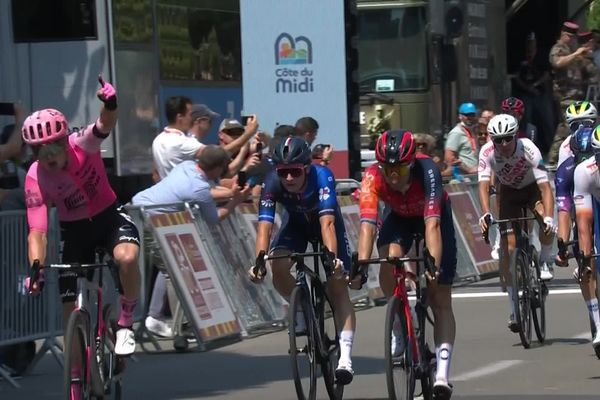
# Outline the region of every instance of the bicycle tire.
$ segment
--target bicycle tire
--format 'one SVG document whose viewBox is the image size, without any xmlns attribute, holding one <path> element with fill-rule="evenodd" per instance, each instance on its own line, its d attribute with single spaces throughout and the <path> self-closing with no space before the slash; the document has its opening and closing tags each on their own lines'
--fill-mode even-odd
<svg viewBox="0 0 600 400">
<path fill-rule="evenodd" d="M 513 251 L 511 258 L 511 266 L 513 289 L 513 301 L 515 301 L 517 312 L 515 316 L 519 329 L 518 331 L 521 343 L 525 349 L 530 348 L 531 342 L 531 309 L 529 283 L 529 266 L 524 252 L 518 248 Z"/>
<path fill-rule="evenodd" d="M 312 318 L 312 314 L 308 311 L 311 306 L 305 289 L 300 287 L 295 287 L 290 297 L 289 318 L 289 339 L 290 349 L 289 351 L 295 388 L 298 400 L 316 400 L 317 379 L 316 362 L 316 346 L 314 322 Z M 305 393 L 302 380 L 304 371 L 300 366 L 302 353 L 304 354 L 309 364 L 308 373 L 308 397 Z M 296 315 L 299 311 L 303 313 L 306 329 L 303 336 L 296 332 Z M 306 337 L 306 344 L 303 343 L 302 337 Z"/>
<path fill-rule="evenodd" d="M 343 397 L 344 385 L 338 384 L 335 377 L 335 371 L 340 354 L 339 343 L 338 328 L 335 316 L 334 308 L 322 284 L 318 283 L 313 283 L 312 288 L 312 293 L 316 319 L 319 332 L 320 340 L 317 340 L 318 345 L 317 352 L 317 358 L 321 367 L 321 371 L 328 395 L 331 400 L 341 400 Z"/>
<path fill-rule="evenodd" d="M 89 335 L 89 324 L 88 315 L 79 310 L 75 310 L 70 314 L 65 331 L 64 350 L 64 365 L 63 382 L 66 398 L 72 400 L 77 399 L 72 394 L 71 389 L 76 390 L 76 385 L 80 386 L 80 399 L 86 399 L 90 398 L 92 389 L 89 379 L 89 361 L 87 355 L 87 350 Z M 77 369 L 79 366 L 79 377 L 75 381 L 71 371 Z"/>
<path fill-rule="evenodd" d="M 437 362 L 435 353 L 435 346 L 433 334 L 428 334 L 429 329 L 426 328 L 429 322 L 433 331 L 433 325 L 430 320 L 428 314 L 428 309 L 424 309 L 425 314 L 421 317 L 422 321 L 419 321 L 419 335 L 423 335 L 423 339 L 424 343 L 421 349 L 423 362 L 427 369 L 423 371 L 420 379 L 421 387 L 421 393 L 424 400 L 433 400 L 433 386 L 435 382 L 435 378 L 437 369 Z M 432 347 L 434 351 L 430 351 Z"/>
<path fill-rule="evenodd" d="M 412 400 L 414 395 L 415 380 L 412 346 L 409 340 L 408 327 L 402 301 L 399 297 L 393 296 L 388 302 L 386 313 L 384 342 L 386 375 L 386 380 L 388 392 L 388 398 L 391 400 Z M 392 334 L 396 317 L 398 320 L 399 330 L 402 336 L 400 340 L 401 349 L 403 349 L 402 354 L 395 358 L 392 352 Z"/>
<path fill-rule="evenodd" d="M 545 304 L 547 290 L 544 283 L 540 278 L 540 268 L 537 250 L 531 245 L 529 250 L 530 258 L 530 263 L 529 274 L 532 287 L 531 296 L 531 307 L 534 330 L 539 343 L 544 343 L 545 339 L 546 331 Z"/>
</svg>

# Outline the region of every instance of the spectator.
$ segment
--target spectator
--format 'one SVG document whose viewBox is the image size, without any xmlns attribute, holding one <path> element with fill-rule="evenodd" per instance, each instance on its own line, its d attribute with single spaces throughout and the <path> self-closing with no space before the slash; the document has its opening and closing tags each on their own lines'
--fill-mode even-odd
<svg viewBox="0 0 600 400">
<path fill-rule="evenodd" d="M 477 135 L 477 141 L 478 149 L 481 149 L 489 140 L 489 136 L 487 131 L 487 127 L 489 122 L 489 119 L 484 117 L 480 117 L 478 120 Z"/>
<path fill-rule="evenodd" d="M 474 136 L 474 132 L 477 127 L 477 107 L 472 103 L 464 103 L 459 106 L 458 115 L 459 121 L 455 127 L 449 132 L 446 140 L 444 156 L 444 160 L 446 167 L 442 172 L 442 176 L 449 176 L 453 175 L 453 169 L 456 165 L 463 174 L 472 174 L 477 172 L 477 145 Z"/>
<path fill-rule="evenodd" d="M 563 112 L 573 101 L 578 101 L 584 99 L 585 95 L 584 88 L 585 84 L 581 64 L 581 58 L 591 52 L 588 46 L 581 46 L 577 48 L 577 39 L 576 35 L 579 28 L 577 24 L 568 21 L 563 23 L 559 38 L 550 51 L 549 59 L 554 76 L 553 85 L 555 101 L 557 102 L 561 111 L 558 115 L 560 116 L 560 122 L 556 129 L 552 146 L 548 155 L 548 162 L 551 164 L 556 164 L 558 157 L 558 151 L 562 142 L 571 133 L 565 122 Z"/>
<path fill-rule="evenodd" d="M 16 124 L 9 124 L 4 127 L 0 136 L 0 210 L 6 211 L 10 210 L 25 209 L 24 188 L 24 182 L 26 171 L 23 167 L 23 159 L 24 151 L 22 137 L 18 128 L 21 126 L 25 116 L 23 109 L 18 105 L 14 103 Z"/>
<path fill-rule="evenodd" d="M 600 30 L 594 29 L 591 30 L 595 43 L 593 55 L 594 62 L 597 68 L 600 68 Z"/>
<path fill-rule="evenodd" d="M 197 162 L 189 160 L 183 161 L 178 165 L 162 180 L 151 187 L 135 195 L 132 200 L 133 205 L 148 206 L 162 204 L 169 205 L 151 210 L 155 213 L 177 211 L 183 202 L 192 202 L 198 204 L 202 216 L 208 224 L 213 225 L 227 217 L 249 192 L 249 188 L 245 187 L 242 191 L 236 185 L 232 190 L 232 198 L 223 206 L 217 207 L 211 195 L 211 189 L 209 181 L 217 179 L 223 175 L 227 170 L 230 158 L 225 150 L 215 145 L 208 145 L 203 150 Z M 146 327 L 149 331 L 160 336 L 167 337 L 172 336 L 172 330 L 166 322 L 165 309 L 167 290 L 167 277 L 164 271 L 164 265 L 155 258 L 155 264 L 160 270 L 155 282 L 150 304 L 148 316 L 145 321 Z M 156 247 L 155 243 L 149 243 L 148 248 Z"/>
<path fill-rule="evenodd" d="M 543 154 L 546 154 L 550 149 L 555 128 L 555 120 L 551 96 L 551 85 L 550 66 L 547 58 L 538 56 L 535 34 L 532 32 L 527 38 L 525 52 L 525 60 L 522 61 L 517 75 L 514 81 L 514 86 L 518 95 L 524 103 L 524 121 L 533 123 L 540 128 L 537 137 L 537 142 Z"/>
<path fill-rule="evenodd" d="M 191 129 L 193 120 L 192 115 L 193 107 L 191 99 L 181 96 L 175 96 L 167 99 L 165 106 L 165 111 L 168 125 L 154 140 L 152 144 L 152 150 L 155 168 L 155 173 L 153 177 L 155 182 L 166 177 L 169 172 L 177 165 L 183 161 L 197 159 L 204 145 L 194 138 L 188 136 L 184 133 Z"/>
<path fill-rule="evenodd" d="M 519 127 L 517 133 L 517 138 L 527 138 L 535 142 L 537 138 L 537 128 L 532 124 L 528 122 L 524 119 L 525 111 L 525 105 L 523 101 L 518 98 L 514 97 L 508 97 L 502 101 L 501 106 L 502 111 L 507 114 L 512 115 L 519 123 Z"/>
<path fill-rule="evenodd" d="M 221 122 L 218 135 L 220 144 L 230 155 L 234 155 L 238 153 L 246 143 L 248 143 L 258 131 L 258 121 L 256 116 L 253 115 L 248 118 L 246 128 L 236 119 L 225 119 Z"/>
<path fill-rule="evenodd" d="M 588 49 L 587 53 L 581 56 L 582 73 L 584 77 L 584 89 L 587 99 L 587 87 L 590 85 L 594 85 L 598 83 L 598 68 L 594 61 L 594 53 L 597 47 L 592 32 L 583 32 L 578 34 L 578 41 L 581 46 Z"/>
<path fill-rule="evenodd" d="M 296 136 L 302 137 L 310 145 L 312 145 L 318 133 L 319 124 L 314 118 L 310 117 L 303 117 L 298 119 L 295 125 L 296 132 Z"/>
<path fill-rule="evenodd" d="M 209 132 L 216 117 L 217 119 L 221 115 L 213 111 L 207 106 L 204 104 L 194 104 L 192 107 L 192 111 L 191 115 L 192 119 L 192 126 L 188 132 L 188 136 L 192 136 L 202 143 L 204 138 Z"/>
</svg>

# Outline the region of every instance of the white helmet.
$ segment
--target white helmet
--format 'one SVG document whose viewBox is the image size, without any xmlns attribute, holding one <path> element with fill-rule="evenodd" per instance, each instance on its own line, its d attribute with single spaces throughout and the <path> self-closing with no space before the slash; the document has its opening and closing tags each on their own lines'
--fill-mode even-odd
<svg viewBox="0 0 600 400">
<path fill-rule="evenodd" d="M 595 121 L 598 115 L 596 107 L 591 103 L 587 101 L 577 101 L 570 104 L 567 108 L 565 112 L 565 118 L 567 123 L 570 124 L 574 121 L 579 120 L 590 120 L 593 122 Z"/>
<path fill-rule="evenodd" d="M 507 114 L 498 114 L 491 119 L 488 124 L 487 130 L 491 137 L 513 136 L 517 133 L 519 126 L 518 122 L 514 116 Z"/>
<path fill-rule="evenodd" d="M 594 129 L 592 133 L 591 144 L 592 148 L 595 152 L 599 152 L 600 150 L 600 125 L 599 125 L 594 128 Z"/>
</svg>

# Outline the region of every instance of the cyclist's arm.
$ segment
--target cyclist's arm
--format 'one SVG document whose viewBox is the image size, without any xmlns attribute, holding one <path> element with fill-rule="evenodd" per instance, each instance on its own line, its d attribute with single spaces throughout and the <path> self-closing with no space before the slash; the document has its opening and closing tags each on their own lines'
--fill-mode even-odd
<svg viewBox="0 0 600 400">
<path fill-rule="evenodd" d="M 553 218 L 554 214 L 554 198 L 550 184 L 547 180 L 546 182 L 537 183 L 540 190 L 542 199 L 542 203 L 544 207 L 544 217 L 548 216 L 549 217 Z"/>
<path fill-rule="evenodd" d="M 440 217 L 430 217 L 425 220 L 425 244 L 428 250 L 431 255 L 435 260 L 435 264 L 438 268 L 441 264 L 442 256 L 442 240 L 440 224 Z"/>
<path fill-rule="evenodd" d="M 575 165 L 574 157 L 569 157 L 559 164 L 558 168 L 555 174 L 555 179 L 556 197 L 558 216 L 558 238 L 567 241 L 570 239 L 571 225 L 571 217 L 570 213 L 572 208 L 572 199 L 573 177 Z"/>
<path fill-rule="evenodd" d="M 574 176 L 574 192 L 573 196 L 576 212 L 576 220 L 578 231 L 578 237 L 579 247 L 584 255 L 590 255 L 592 251 L 592 236 L 593 214 L 591 188 L 591 181 L 588 170 L 590 167 L 597 168 L 594 166 L 592 167 L 588 161 L 593 162 L 593 158 L 581 164 L 576 168 Z"/>
<path fill-rule="evenodd" d="M 490 212 L 489 192 L 491 179 L 495 179 L 492 172 L 491 163 L 493 156 L 493 144 L 487 143 L 482 148 L 479 155 L 478 168 L 479 195 L 483 215 Z"/>
<path fill-rule="evenodd" d="M 31 230 L 28 236 L 28 257 L 30 265 L 32 265 L 34 260 L 39 260 L 41 265 L 44 265 L 45 261 L 47 245 L 47 233 L 35 230 Z"/>
<path fill-rule="evenodd" d="M 100 112 L 100 116 L 98 120 L 96 125 L 99 131 L 107 137 L 116 125 L 118 114 L 117 109 L 111 110 L 107 109 L 104 103 Z"/>
<path fill-rule="evenodd" d="M 265 221 L 259 221 L 257 231 L 256 246 L 255 244 L 256 257 L 262 251 L 268 253 L 269 248 L 269 244 L 272 231 L 273 223 Z"/>
<path fill-rule="evenodd" d="M 377 227 L 379 200 L 379 196 L 377 188 L 379 179 L 377 165 L 369 167 L 366 171 L 361 183 L 359 199 L 359 211 L 361 224 L 360 227 L 358 249 L 358 259 L 367 259 L 371 257 L 374 241 L 377 231 Z"/>
<path fill-rule="evenodd" d="M 335 227 L 335 217 L 332 215 L 324 215 L 319 218 L 319 220 L 321 227 L 321 232 L 323 241 L 323 245 L 330 251 L 337 255 L 337 239 Z"/>
</svg>

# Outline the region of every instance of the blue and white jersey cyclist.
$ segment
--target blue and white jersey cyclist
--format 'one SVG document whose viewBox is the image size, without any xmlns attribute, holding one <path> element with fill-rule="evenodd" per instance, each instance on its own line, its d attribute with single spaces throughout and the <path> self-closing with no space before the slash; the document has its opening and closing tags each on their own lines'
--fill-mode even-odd
<svg viewBox="0 0 600 400">
<path fill-rule="evenodd" d="M 336 372 L 336 380 L 343 384 L 349 384 L 353 378 L 351 354 L 354 333 L 356 325 L 355 316 L 348 294 L 348 279 L 341 274 L 349 271 L 350 265 L 349 247 L 343 221 L 337 201 L 333 174 L 328 168 L 311 164 L 311 150 L 306 141 L 298 137 L 288 137 L 275 148 L 272 157 L 275 169 L 266 176 L 261 193 L 256 244 L 256 255 L 270 250 L 273 255 L 280 255 L 306 251 L 309 241 L 316 239 L 336 255 L 335 273 L 328 279 L 327 285 L 336 313 L 337 325 L 340 330 L 340 357 Z M 291 260 L 285 258 L 271 261 L 273 284 L 282 297 L 288 300 L 295 285 L 295 280 L 290 271 L 292 265 Z M 277 203 L 281 204 L 284 209 L 281 228 L 270 245 Z M 303 332 L 305 323 L 301 314 L 296 316 L 296 331 Z M 264 276 L 256 276 L 252 267 L 249 272 L 252 281 L 262 280 Z"/>
<path fill-rule="evenodd" d="M 600 216 L 598 204 L 600 196 L 598 173 L 598 163 L 600 148 L 600 127 L 592 128 L 582 125 L 571 137 L 571 149 L 574 155 L 565 159 L 556 172 L 556 189 L 558 202 L 559 226 L 558 236 L 564 240 L 568 240 L 572 223 L 571 215 L 574 207 L 576 222 L 576 239 L 578 239 L 578 247 L 575 251 L 583 251 L 585 271 L 584 278 L 580 283 L 581 292 L 587 307 L 592 326 L 592 344 L 597 356 L 600 357 L 600 316 L 596 291 L 597 280 L 596 275 L 597 262 L 592 262 L 590 255 L 594 247 L 598 248 L 600 233 Z M 568 262 L 557 255 L 556 260 L 557 265 L 568 266 Z"/>
</svg>

